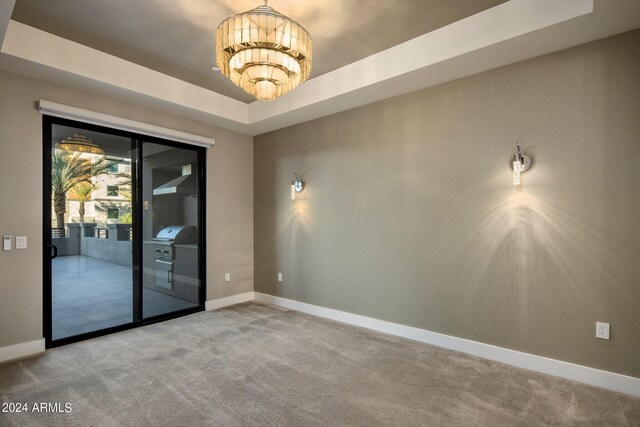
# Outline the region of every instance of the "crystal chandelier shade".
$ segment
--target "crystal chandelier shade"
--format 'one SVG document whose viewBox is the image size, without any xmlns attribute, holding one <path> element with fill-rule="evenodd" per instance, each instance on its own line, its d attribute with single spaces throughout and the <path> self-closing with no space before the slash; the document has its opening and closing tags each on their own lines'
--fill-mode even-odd
<svg viewBox="0 0 640 427">
<path fill-rule="evenodd" d="M 272 100 L 290 91 L 306 80 L 310 74 L 312 57 L 311 38 L 306 30 L 302 26 L 271 8 L 265 4 L 254 9 L 227 18 L 218 27 L 216 34 L 216 63 L 222 74 L 230 78 L 233 83 L 260 100 Z"/>
<path fill-rule="evenodd" d="M 74 132 L 74 135 L 65 139 L 59 143 L 55 144 L 55 148 L 67 151 L 71 151 L 75 152 L 95 154 L 99 155 L 103 155 L 104 151 L 85 136 Z"/>
</svg>

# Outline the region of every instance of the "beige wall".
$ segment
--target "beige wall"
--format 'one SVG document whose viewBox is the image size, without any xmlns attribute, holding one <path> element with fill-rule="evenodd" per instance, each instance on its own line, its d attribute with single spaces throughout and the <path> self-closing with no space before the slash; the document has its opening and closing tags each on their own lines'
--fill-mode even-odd
<svg viewBox="0 0 640 427">
<path fill-rule="evenodd" d="M 640 30 L 473 76 L 256 137 L 254 149 L 254 182 L 255 290 L 284 297 L 589 366 L 640 377 L 640 77 Z M 520 188 L 513 187 L 509 162 L 516 139 L 535 162 Z M 289 199 L 289 185 L 293 171 L 306 174 L 307 187 L 295 202 Z M 611 322 L 611 341 L 595 339 L 595 321 Z M 283 284 L 275 282 L 278 271 L 285 273 Z"/>
<path fill-rule="evenodd" d="M 0 235 L 28 235 L 29 249 L 22 251 L 0 252 L 0 347 L 35 340 L 42 338 L 42 178 L 42 119 L 36 108 L 36 101 L 42 99 L 214 138 L 217 144 L 209 150 L 207 158 L 208 173 L 207 180 L 207 301 L 253 290 L 253 211 L 252 186 L 253 141 L 252 137 L 96 95 L 0 71 Z M 224 283 L 224 272 L 231 272 L 233 281 Z"/>
</svg>

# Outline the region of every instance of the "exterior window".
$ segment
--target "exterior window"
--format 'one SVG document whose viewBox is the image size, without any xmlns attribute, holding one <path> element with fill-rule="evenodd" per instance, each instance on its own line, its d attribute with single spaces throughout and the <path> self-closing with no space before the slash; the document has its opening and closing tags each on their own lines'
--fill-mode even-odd
<svg viewBox="0 0 640 427">
<path fill-rule="evenodd" d="M 114 162 L 110 164 L 108 168 L 108 173 L 111 174 L 115 174 L 119 173 L 119 166 L 120 164 L 116 162 Z"/>
<path fill-rule="evenodd" d="M 107 208 L 107 215 L 108 219 L 118 219 L 119 217 L 119 208 L 115 207 L 111 207 Z"/>
<path fill-rule="evenodd" d="M 113 196 L 117 197 L 119 194 L 119 190 L 118 186 L 107 186 L 107 196 Z"/>
</svg>

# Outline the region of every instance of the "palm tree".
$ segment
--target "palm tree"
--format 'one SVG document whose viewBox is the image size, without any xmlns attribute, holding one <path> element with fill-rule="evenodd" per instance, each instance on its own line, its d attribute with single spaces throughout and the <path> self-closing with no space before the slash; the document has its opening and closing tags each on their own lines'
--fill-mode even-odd
<svg viewBox="0 0 640 427">
<path fill-rule="evenodd" d="M 102 157 L 93 162 L 89 159 L 81 157 L 81 153 L 77 152 L 72 153 L 66 150 L 54 149 L 52 153 L 52 167 L 51 176 L 53 203 L 54 210 L 56 217 L 57 227 L 64 229 L 64 216 L 66 209 L 66 196 L 68 192 L 78 184 L 83 182 L 90 183 L 92 177 L 106 172 L 113 162 L 108 162 Z"/>
<path fill-rule="evenodd" d="M 131 173 L 126 172 L 124 173 L 119 173 L 117 177 L 123 180 L 117 183 L 120 191 L 120 195 L 124 198 L 131 204 L 133 198 L 132 189 L 132 177 Z"/>
<path fill-rule="evenodd" d="M 86 202 L 91 200 L 93 191 L 96 189 L 96 185 L 90 182 L 80 182 L 75 186 L 68 192 L 68 196 L 70 200 L 79 201 L 79 207 L 80 223 L 84 223 L 85 205 Z"/>
</svg>

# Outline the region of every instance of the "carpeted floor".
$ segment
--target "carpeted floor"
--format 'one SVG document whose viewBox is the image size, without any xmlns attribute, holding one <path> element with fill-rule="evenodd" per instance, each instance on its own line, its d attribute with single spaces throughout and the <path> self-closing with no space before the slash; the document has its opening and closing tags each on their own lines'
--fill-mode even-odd
<svg viewBox="0 0 640 427">
<path fill-rule="evenodd" d="M 42 425 L 113 426 L 280 425 L 300 426 L 351 425 L 364 426 L 387 425 L 480 425 L 493 426 L 516 425 L 640 425 L 640 399 L 484 360 L 463 354 L 271 306 L 248 303 L 224 309 L 197 314 L 48 351 L 44 355 L 0 366 L 0 402 L 28 403 L 30 413 L 0 413 L 0 425 Z M 72 413 L 33 413 L 30 407 L 39 402 L 71 404 Z"/>
</svg>

